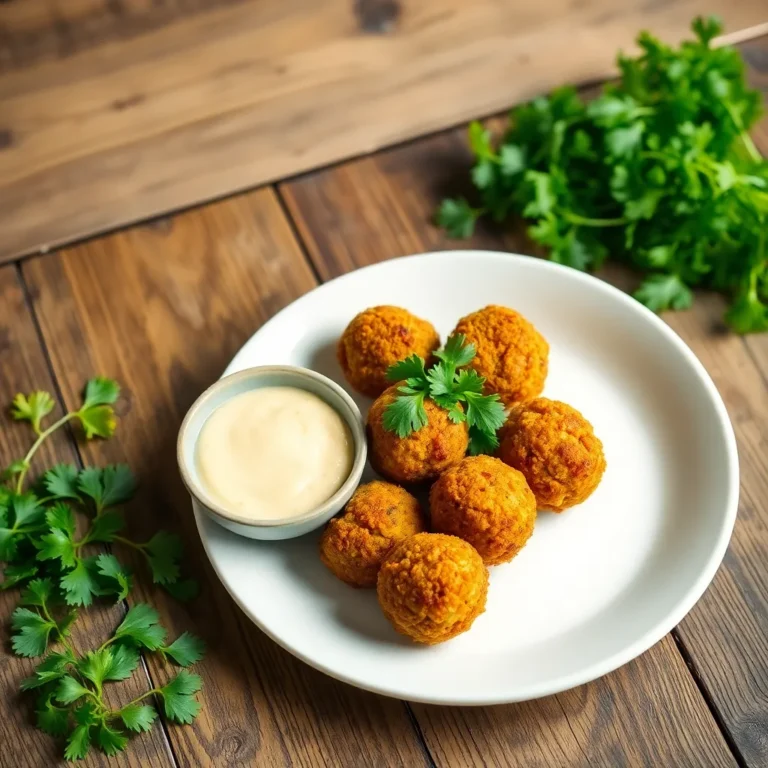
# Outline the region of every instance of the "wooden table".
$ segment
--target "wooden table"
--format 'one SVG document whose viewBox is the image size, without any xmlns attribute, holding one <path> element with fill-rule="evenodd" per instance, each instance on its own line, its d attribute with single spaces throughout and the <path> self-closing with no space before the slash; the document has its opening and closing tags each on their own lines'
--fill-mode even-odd
<svg viewBox="0 0 768 768">
<path fill-rule="evenodd" d="M 699 294 L 692 310 L 665 316 L 709 370 L 727 404 L 739 442 L 742 488 L 739 516 L 730 549 L 710 589 L 681 625 L 640 658 L 598 681 L 546 699 L 510 706 L 463 708 L 414 705 L 358 691 L 316 672 L 278 648 L 248 621 L 221 587 L 204 555 L 175 465 L 174 438 L 186 409 L 252 333 L 274 313 L 321 282 L 358 267 L 408 253 L 457 247 L 429 222 L 437 203 L 465 175 L 469 160 L 462 128 L 431 135 L 399 146 L 40 255 L 24 258 L 0 267 L 0 402 L 9 401 L 15 392 L 46 388 L 57 396 L 58 408 L 76 405 L 84 380 L 98 373 L 114 376 L 124 385 L 118 434 L 110 441 L 82 444 L 61 433 L 41 457 L 45 462 L 129 462 L 141 478 L 141 492 L 128 509 L 129 527 L 138 538 L 161 526 L 177 530 L 185 539 L 188 563 L 203 585 L 200 597 L 188 606 L 178 603 L 140 577 L 130 599 L 152 601 L 173 634 L 189 629 L 205 637 L 209 651 L 199 670 L 204 679 L 202 715 L 188 728 L 165 723 L 134 739 L 117 764 L 151 766 L 496 766 L 641 766 L 662 767 L 768 766 L 768 335 L 740 338 L 721 329 L 722 298 Z M 59 761 L 60 745 L 31 727 L 29 712 L 16 688 L 33 663 L 3 653 L 0 692 L 0 767 L 51 766 Z M 84 611 L 75 640 L 79 647 L 95 647 L 118 622 L 125 604 Z M 115 705 L 166 680 L 170 670 L 151 655 L 130 683 L 114 685 Z M 742 45 L 754 85 L 768 89 L 768 37 Z M 520 233 L 481 229 L 468 245 L 501 250 L 530 250 Z M 19 455 L 26 433 L 5 420 L 0 438 L 0 465 Z M 8 615 L 17 601 L 16 593 L 0 593 L 3 614 Z M 754 135 L 763 151 L 768 150 L 766 124 Z M 117 553 L 141 572 L 131 551 Z M 609 274 L 626 288 L 632 276 Z M 93 753 L 88 766 L 107 762 Z"/>
</svg>

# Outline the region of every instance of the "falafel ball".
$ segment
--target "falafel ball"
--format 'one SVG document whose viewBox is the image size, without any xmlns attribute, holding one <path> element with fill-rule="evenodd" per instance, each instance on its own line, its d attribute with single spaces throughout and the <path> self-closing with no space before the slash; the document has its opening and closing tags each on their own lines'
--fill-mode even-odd
<svg viewBox="0 0 768 768">
<path fill-rule="evenodd" d="M 594 433 L 592 425 L 580 412 L 565 403 L 545 398 L 537 398 L 512 409 L 507 422 L 500 432 L 500 445 L 497 454 L 504 462 L 522 472 L 536 497 L 539 508 L 559 512 L 585 501 L 598 486 L 606 467 L 602 443 Z"/>
<path fill-rule="evenodd" d="M 350 385 L 359 392 L 373 398 L 378 396 L 392 383 L 386 379 L 387 369 L 393 364 L 415 353 L 427 361 L 440 344 L 439 336 L 432 324 L 415 316 L 405 309 L 393 306 L 377 306 L 359 313 L 347 326 L 339 340 L 337 350 L 338 361 Z"/>
<path fill-rule="evenodd" d="M 384 411 L 398 396 L 397 385 L 391 387 L 375 400 L 368 413 L 367 429 L 369 440 L 369 459 L 374 470 L 384 477 L 398 483 L 413 484 L 436 478 L 446 469 L 458 463 L 465 455 L 468 445 L 468 428 L 466 423 L 456 424 L 450 420 L 447 411 L 428 399 L 423 402 L 429 423 L 403 438 L 385 429 L 383 422 Z"/>
<path fill-rule="evenodd" d="M 538 396 L 543 389 L 548 370 L 549 345 L 534 326 L 519 313 L 507 307 L 492 305 L 461 318 L 452 334 L 463 334 L 476 348 L 476 355 L 470 364 L 485 381 L 485 394 L 497 393 L 506 406 Z"/>
<path fill-rule="evenodd" d="M 433 530 L 460 537 L 474 546 L 486 565 L 495 565 L 509 561 L 521 550 L 532 534 L 536 517 L 536 500 L 523 475 L 498 459 L 487 456 L 466 457 L 462 462 L 445 472 L 432 487 L 429 495 Z"/>
<path fill-rule="evenodd" d="M 433 533 L 419 533 L 394 546 L 382 565 L 377 582 L 377 595 L 384 614 L 398 632 L 409 637 L 418 643 L 435 644 L 448 640 L 468 630 L 474 621 L 485 609 L 488 586 L 488 572 L 477 552 L 466 542 L 456 537 Z"/>
<path fill-rule="evenodd" d="M 320 554 L 322 562 L 341 580 L 353 586 L 362 587 L 375 587 L 380 564 L 394 545 L 412 535 L 427 530 L 419 501 L 401 487 L 382 481 L 375 481 L 359 486 L 345 508 L 342 515 L 331 520 L 320 539 Z"/>
</svg>

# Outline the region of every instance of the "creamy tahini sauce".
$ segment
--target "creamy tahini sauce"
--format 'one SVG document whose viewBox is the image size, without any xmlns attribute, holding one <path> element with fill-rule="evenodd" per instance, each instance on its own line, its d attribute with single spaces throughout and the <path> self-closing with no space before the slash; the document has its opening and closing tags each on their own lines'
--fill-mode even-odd
<svg viewBox="0 0 768 768">
<path fill-rule="evenodd" d="M 212 498 L 228 510 L 242 517 L 254 520 L 278 520 L 302 515 L 330 498 L 342 485 L 351 471 L 353 460 L 352 436 L 342 417 L 320 397 L 300 389 L 289 387 L 267 387 L 239 394 L 216 409 L 203 425 L 197 444 L 197 464 L 200 480 Z"/>
</svg>

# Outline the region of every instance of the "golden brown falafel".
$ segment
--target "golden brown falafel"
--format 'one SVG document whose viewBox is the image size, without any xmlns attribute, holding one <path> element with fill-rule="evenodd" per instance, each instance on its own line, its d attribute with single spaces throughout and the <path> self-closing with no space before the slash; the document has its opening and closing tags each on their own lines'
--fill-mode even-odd
<svg viewBox="0 0 768 768">
<path fill-rule="evenodd" d="M 435 644 L 452 638 L 468 630 L 474 621 L 485 609 L 488 586 L 488 573 L 478 553 L 466 542 L 455 537 L 431 533 L 421 533 L 407 539 L 394 547 L 383 563 L 378 576 L 377 595 L 384 614 L 398 632 L 424 644 Z"/>
<path fill-rule="evenodd" d="M 461 318 L 452 334 L 463 334 L 476 348 L 476 355 L 470 364 L 485 381 L 485 394 L 497 393 L 506 406 L 538 396 L 543 389 L 548 370 L 549 345 L 531 323 L 516 311 L 502 306 L 492 305 Z"/>
<path fill-rule="evenodd" d="M 337 355 L 341 368 L 352 387 L 363 394 L 374 398 L 381 394 L 391 383 L 386 378 L 387 369 L 393 364 L 415 353 L 427 361 L 440 344 L 439 336 L 432 324 L 415 316 L 406 310 L 395 306 L 377 306 L 361 312 L 349 323 L 338 342 Z"/>
<path fill-rule="evenodd" d="M 512 409 L 507 422 L 500 432 L 500 445 L 497 455 L 507 464 L 522 472 L 536 497 L 539 508 L 559 512 L 585 501 L 598 486 L 606 467 L 602 444 L 594 433 L 592 426 L 580 412 L 565 403 L 544 398 L 537 398 Z"/>
<path fill-rule="evenodd" d="M 474 546 L 487 566 L 508 562 L 520 551 L 532 534 L 536 517 L 536 501 L 522 474 L 495 458 L 487 456 L 468 457 L 444 473 L 431 488 L 430 499 L 432 526 L 434 530 L 460 537 Z"/>
<path fill-rule="evenodd" d="M 383 414 L 388 405 L 398 396 L 397 385 L 391 387 L 375 400 L 369 411 L 368 417 L 369 459 L 374 470 L 389 480 L 400 483 L 412 484 L 436 478 L 446 469 L 460 461 L 465 455 L 468 444 L 468 428 L 466 423 L 455 424 L 449 419 L 447 411 L 427 398 L 423 403 L 429 421 L 425 426 L 404 438 L 386 430 L 383 425 Z"/>
<path fill-rule="evenodd" d="M 357 587 L 375 587 L 380 564 L 394 545 L 412 535 L 426 530 L 425 520 L 418 501 L 409 493 L 398 486 L 382 481 L 375 481 L 359 486 L 345 508 L 342 515 L 331 520 L 320 539 L 320 555 L 322 561 L 340 580 Z"/>
</svg>

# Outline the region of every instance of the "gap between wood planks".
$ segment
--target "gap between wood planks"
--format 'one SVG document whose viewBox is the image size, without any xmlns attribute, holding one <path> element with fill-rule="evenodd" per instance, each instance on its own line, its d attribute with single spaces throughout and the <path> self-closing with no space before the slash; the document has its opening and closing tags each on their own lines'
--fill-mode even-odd
<svg viewBox="0 0 768 768">
<path fill-rule="evenodd" d="M 24 296 L 24 301 L 30 315 L 44 360 L 53 385 L 55 397 L 61 408 L 66 412 L 67 408 L 58 378 L 53 367 L 49 352 L 31 296 L 28 284 L 23 274 L 20 261 L 13 263 Z M 167 751 L 167 755 L 176 766 L 181 766 L 168 733 L 168 725 L 162 707 L 156 707 L 161 725 L 162 738 Z M 78 468 L 83 469 L 85 465 L 78 442 L 74 433 L 70 422 L 64 426 L 64 430 L 73 450 Z M 145 658 L 145 653 L 141 652 L 140 657 L 142 669 L 151 689 L 157 687 Z M 128 612 L 129 606 L 127 598 L 120 602 L 123 616 Z M 107 542 L 101 545 L 105 551 L 112 553 L 112 549 Z"/>
</svg>

